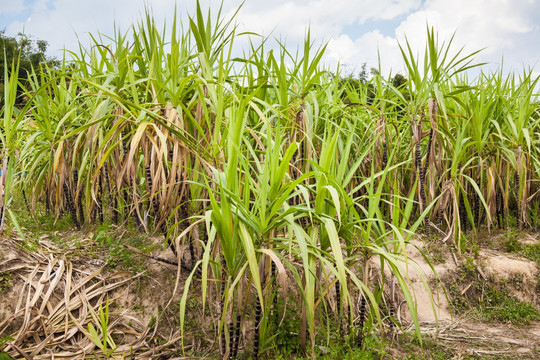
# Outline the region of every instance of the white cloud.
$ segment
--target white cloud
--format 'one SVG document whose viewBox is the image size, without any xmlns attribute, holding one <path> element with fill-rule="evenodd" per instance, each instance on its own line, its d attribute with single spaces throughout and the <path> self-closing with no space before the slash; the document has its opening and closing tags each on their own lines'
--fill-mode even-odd
<svg viewBox="0 0 540 360">
<path fill-rule="evenodd" d="M 344 27 L 356 24 L 362 24 L 372 20 L 388 20 L 407 13 L 420 6 L 421 0 L 396 0 L 392 1 L 372 0 L 359 1 L 343 0 L 302 0 L 298 1 L 284 1 L 270 2 L 271 6 L 259 6 L 261 2 L 249 2 L 240 12 L 240 22 L 247 29 L 259 32 L 263 35 L 267 35 L 276 28 L 275 33 L 284 37 L 299 38 L 304 36 L 306 29 L 310 24 L 313 36 L 327 40 L 331 36 L 339 36 Z"/>
<path fill-rule="evenodd" d="M 349 71 L 359 70 L 362 64 L 366 63 L 370 66 L 378 67 L 378 54 L 376 50 L 380 49 L 383 56 L 390 54 L 392 59 L 399 59 L 399 50 L 394 38 L 382 35 L 378 30 L 370 31 L 355 39 L 348 34 L 344 33 L 344 29 L 359 26 L 373 21 L 390 20 L 406 14 L 422 5 L 420 0 L 399 0 L 395 1 L 381 0 L 353 1 L 349 0 L 283 1 L 262 4 L 258 1 L 247 2 L 239 14 L 238 21 L 242 30 L 247 31 L 253 31 L 265 36 L 269 35 L 284 41 L 293 48 L 302 42 L 309 26 L 312 41 L 319 45 L 328 41 L 328 45 L 324 60 L 332 69 L 339 63 Z M 400 64 L 397 60 L 384 67 L 385 70 L 398 68 Z"/>
<path fill-rule="evenodd" d="M 403 42 L 405 35 L 415 49 L 423 49 L 426 38 L 426 24 L 433 25 L 438 32 L 440 41 L 449 40 L 455 31 L 454 46 L 458 49 L 464 46 L 466 51 L 470 52 L 485 48 L 478 56 L 478 61 L 498 61 L 504 52 L 514 48 L 519 38 L 534 32 L 538 33 L 538 27 L 534 25 L 533 16 L 540 14 L 540 7 L 534 1 L 476 0 L 456 0 L 452 1 L 436 0 L 427 0 L 423 9 L 409 15 L 396 29 L 396 38 Z M 532 57 L 538 59 L 539 52 L 531 47 L 528 49 Z"/>
<path fill-rule="evenodd" d="M 359 68 L 365 61 L 370 66 L 377 66 L 379 51 L 384 71 L 402 71 L 402 63 L 397 41 L 403 42 L 405 34 L 413 48 L 423 52 L 426 35 L 426 23 L 438 29 L 440 41 L 447 39 L 457 30 L 454 42 L 456 47 L 466 46 L 466 50 L 471 51 L 487 47 L 478 57 L 479 61 L 499 62 L 504 54 L 506 64 L 519 70 L 524 65 L 534 65 L 540 60 L 540 49 L 535 44 L 540 36 L 540 3 L 534 0 L 419 0 L 277 0 L 270 2 L 259 0 L 247 0 L 237 16 L 240 30 L 252 31 L 286 40 L 288 45 L 294 49 L 303 39 L 309 25 L 312 39 L 317 44 L 329 41 L 325 61 L 330 64 L 342 63 L 351 68 Z M 32 20 L 25 24 L 26 19 L 7 25 L 7 32 L 15 34 L 24 28 L 26 33 L 41 39 L 48 40 L 52 51 L 65 47 L 72 48 L 77 46 L 76 32 L 84 43 L 88 32 L 112 35 L 115 22 L 124 31 L 143 15 L 145 2 L 151 4 L 157 24 L 172 17 L 175 0 L 95 0 L 91 1 L 59 0 L 37 0 L 30 4 L 22 0 L 0 0 L 3 4 L 0 8 L 0 14 L 5 18 L 26 11 Z M 193 14 L 195 1 L 178 1 L 178 9 L 184 20 L 186 13 Z M 202 0 L 201 4 L 205 15 L 209 5 L 215 14 L 220 4 L 221 0 Z M 228 0 L 223 4 L 225 13 L 232 15 L 242 0 Z M 247 40 L 240 40 L 237 45 L 245 45 Z M 54 52 L 54 56 L 60 56 L 61 52 Z"/>
<path fill-rule="evenodd" d="M 76 50 L 78 45 L 78 37 L 84 45 L 89 43 L 89 33 L 95 35 L 99 33 L 110 36 L 114 34 L 115 26 L 123 32 L 127 31 L 130 25 L 139 20 L 144 12 L 144 0 L 117 0 L 113 2 L 106 0 L 83 1 L 61 0 L 55 0 L 52 8 L 46 6 L 46 0 L 39 0 L 33 8 L 32 19 L 25 27 L 25 32 L 32 35 L 49 41 L 49 49 L 57 58 L 62 56 L 61 49 L 65 48 Z M 19 31 L 23 24 L 15 23 L 9 27 L 10 32 Z M 158 21 L 162 21 L 164 17 L 161 11 L 155 11 Z M 159 2 L 152 6 L 159 9 Z"/>
<path fill-rule="evenodd" d="M 532 45 L 540 36 L 538 20 L 534 18 L 540 16 L 539 2 L 523 0 L 518 1 L 492 0 L 427 0 L 422 7 L 412 12 L 395 28 L 393 36 L 384 36 L 379 30 L 373 30 L 354 38 L 342 33 L 330 40 L 327 57 L 330 62 L 340 61 L 348 65 L 367 62 L 369 66 L 378 66 L 377 52 L 381 54 L 381 64 L 383 72 L 405 72 L 397 41 L 405 47 L 405 38 L 415 53 L 423 57 L 427 36 L 426 32 L 427 26 L 433 27 L 438 35 L 439 44 L 448 42 L 455 33 L 452 45 L 453 55 L 463 47 L 463 55 L 485 48 L 476 57 L 476 62 L 489 62 L 492 70 L 501 65 L 501 60 L 504 56 L 505 69 L 519 71 L 524 67 L 536 66 L 540 59 L 540 49 Z"/>
<path fill-rule="evenodd" d="M 395 39 L 389 36 L 385 36 L 377 30 L 366 33 L 358 39 L 353 40 L 347 35 L 341 35 L 337 38 L 333 38 L 329 43 L 327 50 L 326 57 L 327 62 L 333 65 L 339 63 L 345 68 L 345 72 L 356 72 L 360 70 L 362 64 L 377 68 L 379 65 L 379 53 L 381 57 L 381 62 L 382 72 L 386 74 L 399 72 L 403 73 L 403 68 L 399 48 Z"/>
<path fill-rule="evenodd" d="M 24 4 L 24 0 L 12 0 L 10 1 L 2 1 L 2 3 L 0 6 L 0 14 L 9 14 L 18 13 L 24 10 L 25 8 Z"/>
</svg>

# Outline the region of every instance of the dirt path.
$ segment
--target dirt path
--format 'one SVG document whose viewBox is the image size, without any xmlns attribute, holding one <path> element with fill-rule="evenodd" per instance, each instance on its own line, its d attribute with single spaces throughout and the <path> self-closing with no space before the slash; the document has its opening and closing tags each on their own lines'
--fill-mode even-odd
<svg viewBox="0 0 540 360">
<path fill-rule="evenodd" d="M 540 321 L 504 323 L 495 321 L 483 322 L 465 307 L 476 304 L 476 298 L 485 298 L 491 286 L 503 290 L 509 296 L 538 308 L 540 304 L 538 293 L 540 276 L 538 266 L 535 262 L 513 253 L 507 253 L 499 244 L 505 239 L 501 236 L 494 238 L 492 248 L 481 247 L 475 256 L 471 254 L 458 255 L 452 254 L 449 245 L 432 242 L 415 241 L 413 246 L 408 247 L 408 254 L 415 264 L 415 270 L 410 272 L 409 277 L 417 302 L 417 312 L 422 328 L 430 345 L 425 349 L 416 348 L 419 354 L 411 355 L 414 349 L 402 342 L 392 358 L 424 359 L 540 359 Z M 429 295 L 419 277 L 433 284 L 434 277 L 430 267 L 417 249 L 421 249 L 432 256 L 434 247 L 438 251 L 439 261 L 434 267 L 449 295 L 449 299 L 442 295 L 435 298 L 437 317 L 441 322 L 437 329 Z M 523 239 L 523 245 L 537 245 L 540 239 L 536 234 Z M 455 297 L 459 298 L 456 304 L 464 303 L 469 304 L 456 313 L 456 309 L 451 306 L 450 301 L 456 305 Z M 402 316 L 406 322 L 411 322 L 406 306 L 402 306 Z M 492 309 L 499 309 L 501 305 L 495 305 Z"/>
<path fill-rule="evenodd" d="M 410 335 L 406 336 L 399 333 L 386 348 L 388 352 L 385 359 L 425 360 L 429 359 L 446 360 L 495 360 L 540 359 L 540 321 L 521 326 L 503 323 L 487 323 L 464 318 L 439 323 L 439 327 L 435 326 L 435 322 L 424 322 L 420 324 L 423 335 L 423 347 L 419 346 L 419 342 Z M 407 334 L 412 334 L 414 329 L 410 328 Z"/>
<path fill-rule="evenodd" d="M 456 359 L 469 357 L 475 355 L 480 357 L 495 358 L 503 359 L 508 358 L 531 359 L 540 359 L 540 323 L 534 323 L 529 325 L 519 326 L 508 324 L 475 322 L 465 319 L 449 325 L 441 327 L 438 338 L 444 347 L 450 350 Z"/>
</svg>

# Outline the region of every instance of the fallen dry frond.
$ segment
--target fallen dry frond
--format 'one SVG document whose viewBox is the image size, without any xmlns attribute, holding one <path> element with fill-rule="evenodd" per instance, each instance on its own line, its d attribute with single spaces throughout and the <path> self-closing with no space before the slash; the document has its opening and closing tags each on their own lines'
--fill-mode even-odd
<svg viewBox="0 0 540 360">
<path fill-rule="evenodd" d="M 133 275 L 128 272 L 119 272 L 107 274 L 102 267 L 85 264 L 77 266 L 63 256 L 52 251 L 45 255 L 21 250 L 17 241 L 8 240 L 3 244 L 9 244 L 13 253 L 20 255 L 16 258 L 9 258 L 0 263 L 0 274 L 9 273 L 19 279 L 22 284 L 14 311 L 0 322 L 0 334 L 8 336 L 15 340 L 6 343 L 5 351 L 16 358 L 35 359 L 50 359 L 52 355 L 58 359 L 111 358 L 126 358 L 134 355 L 138 358 L 150 358 L 165 351 L 171 351 L 165 346 L 161 346 L 157 349 L 151 347 L 151 332 L 147 325 L 140 320 L 127 314 L 127 310 L 120 311 L 114 305 L 120 294 L 120 290 L 139 278 L 143 273 Z M 89 324 L 96 329 L 98 337 L 92 337 Z M 109 312 L 108 320 L 100 315 L 104 310 Z M 107 347 L 103 346 L 103 338 L 107 336 Z M 167 344 L 172 345 L 175 339 L 171 339 Z"/>
</svg>

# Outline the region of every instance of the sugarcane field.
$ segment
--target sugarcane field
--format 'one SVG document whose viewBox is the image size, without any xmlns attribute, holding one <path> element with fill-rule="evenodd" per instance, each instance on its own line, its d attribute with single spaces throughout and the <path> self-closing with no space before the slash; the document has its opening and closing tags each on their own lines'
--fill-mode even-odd
<svg viewBox="0 0 540 360">
<path fill-rule="evenodd" d="M 222 3 L 190 1 L 190 12 L 172 1 L 166 22 L 154 14 L 150 1 L 126 27 L 111 23 L 112 32 L 90 31 L 88 40 L 71 33 L 72 43 L 52 58 L 47 50 L 46 33 L 26 35 L 39 21 L 37 9 L 18 38 L 0 30 L 2 57 L 0 119 L 0 359 L 207 359 L 211 360 L 318 359 L 368 360 L 373 359 L 540 359 L 540 73 L 525 61 L 518 69 L 487 65 L 489 40 L 474 50 L 458 41 L 459 29 L 444 37 L 436 23 L 421 22 L 421 47 L 412 31 L 391 44 L 402 72 L 385 68 L 382 44 L 378 63 L 358 65 L 359 76 L 339 62 L 328 62 L 337 52 L 335 43 L 325 38 L 317 16 L 336 16 L 340 4 L 317 10 L 324 1 L 284 1 L 260 16 L 287 18 L 285 8 L 300 20 L 284 24 L 285 28 L 302 26 L 298 44 L 286 33 L 259 34 L 256 21 L 240 26 L 243 14 L 255 11 L 249 0 L 235 7 Z M 312 8 L 311 23 L 302 23 L 307 8 Z M 421 9 L 428 13 L 436 0 L 427 0 Z"/>
</svg>

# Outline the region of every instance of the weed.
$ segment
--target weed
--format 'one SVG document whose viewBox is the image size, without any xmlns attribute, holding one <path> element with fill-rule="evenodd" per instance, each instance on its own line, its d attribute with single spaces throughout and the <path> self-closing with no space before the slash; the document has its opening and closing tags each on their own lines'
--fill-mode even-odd
<svg viewBox="0 0 540 360">
<path fill-rule="evenodd" d="M 478 279 L 474 272 L 474 266 L 468 261 L 460 270 L 459 274 L 455 281 L 449 288 L 450 297 L 452 306 L 457 313 L 470 311 L 479 319 L 483 321 L 495 321 L 508 322 L 518 324 L 526 324 L 536 320 L 540 320 L 540 314 L 536 308 L 528 303 L 522 302 L 513 297 L 504 286 L 506 284 L 497 284 L 491 279 L 485 282 Z M 509 280 L 516 288 L 524 279 L 515 278 Z"/>
<path fill-rule="evenodd" d="M 522 246 L 518 240 L 518 234 L 516 231 L 512 230 L 507 232 L 505 236 L 506 240 L 504 244 L 506 252 L 513 253 L 514 253 L 518 252 L 522 250 Z"/>
<path fill-rule="evenodd" d="M 504 243 L 504 247 L 507 252 L 511 253 L 515 253 L 520 255 L 530 260 L 536 262 L 540 267 L 540 243 L 524 245 L 518 241 L 519 234 L 515 231 L 508 231 L 505 236 L 506 240 Z"/>
<path fill-rule="evenodd" d="M 2 272 L 4 273 L 0 273 L 0 294 L 10 288 L 11 274 L 10 272 Z"/>
<path fill-rule="evenodd" d="M 533 321 L 540 320 L 540 314 L 537 308 L 528 303 L 522 302 L 509 295 L 507 291 L 495 288 L 496 287 L 487 287 L 484 298 L 480 300 L 474 310 L 474 313 L 481 319 L 485 321 L 497 321 L 508 322 L 516 324 L 527 324 Z"/>
<path fill-rule="evenodd" d="M 465 262 L 465 263 L 462 267 L 461 275 L 462 279 L 464 279 L 471 278 L 476 276 L 476 266 L 474 263 L 474 259 L 470 257 L 466 257 Z"/>
<path fill-rule="evenodd" d="M 521 251 L 521 254 L 525 257 L 537 263 L 538 266 L 540 266 L 540 244 L 536 243 L 538 244 L 528 245 L 524 246 Z"/>
<path fill-rule="evenodd" d="M 105 307 L 103 307 L 103 304 L 100 304 L 100 309 L 99 318 L 92 310 L 91 314 L 93 318 L 101 332 L 101 336 L 97 331 L 93 324 L 89 322 L 88 327 L 89 333 L 88 335 L 93 342 L 100 348 L 107 358 L 112 354 L 117 347 L 111 337 L 108 331 L 109 317 L 109 300 L 107 296 Z"/>
<path fill-rule="evenodd" d="M 344 360 L 370 360 L 381 359 L 388 354 L 384 348 L 386 344 L 381 342 L 379 338 L 371 336 L 365 339 L 365 347 L 362 349 L 352 346 L 344 345 L 338 345 L 334 344 L 328 347 L 315 344 L 315 358 L 323 360 L 343 359 Z M 273 358 L 277 360 L 293 359 L 298 360 L 310 359 L 311 357 L 298 356 L 290 353 L 280 351 Z"/>
<path fill-rule="evenodd" d="M 462 241 L 460 243 L 460 249 L 462 254 L 468 253 L 475 257 L 476 259 L 479 255 L 479 245 L 475 235 L 471 234 L 467 234 L 469 235 L 463 235 Z"/>
<path fill-rule="evenodd" d="M 124 245 L 128 245 L 147 253 L 156 249 L 159 245 L 149 242 L 147 237 L 139 234 L 135 235 L 130 233 L 124 234 L 119 234 L 117 228 L 109 224 L 105 223 L 95 227 L 96 234 L 91 233 L 90 236 L 94 243 L 98 245 L 99 250 L 105 253 L 105 259 L 109 267 L 114 268 L 121 268 L 136 273 L 142 272 L 145 268 L 145 261 L 138 255 L 126 248 Z"/>
<path fill-rule="evenodd" d="M 14 360 L 11 356 L 6 353 L 2 351 L 0 351 L 0 360 Z"/>
<path fill-rule="evenodd" d="M 283 355 L 288 355 L 296 353 L 299 349 L 300 345 L 299 341 L 299 337 L 294 335 L 298 332 L 300 324 L 300 317 L 291 315 L 299 310 L 293 306 L 284 307 L 284 299 L 278 298 L 275 305 L 275 309 L 269 313 L 280 314 L 285 310 L 286 314 L 284 321 L 279 325 L 279 319 L 271 315 L 272 319 L 266 323 L 268 328 L 267 331 L 268 334 L 275 333 L 273 344 L 274 349 Z"/>
<path fill-rule="evenodd" d="M 10 341 L 14 341 L 14 339 L 10 337 L 1 337 L 0 340 L 0 348 L 3 348 L 4 347 L 6 342 Z"/>
<path fill-rule="evenodd" d="M 429 238 L 425 243 L 427 252 L 431 261 L 433 265 L 445 263 L 446 257 L 448 250 L 445 246 L 441 246 L 440 238 Z"/>
<path fill-rule="evenodd" d="M 157 318 L 153 315 L 152 315 L 150 320 L 148 324 L 148 327 L 149 329 L 153 329 L 156 324 L 157 320 Z"/>
<path fill-rule="evenodd" d="M 443 346 L 437 341 L 429 337 L 424 338 L 421 345 L 417 337 L 410 333 L 403 333 L 398 336 L 396 342 L 392 346 L 401 356 L 399 358 L 411 360 L 444 360 L 453 358 L 454 355 L 451 350 Z M 397 358 L 395 353 L 393 358 Z"/>
</svg>

